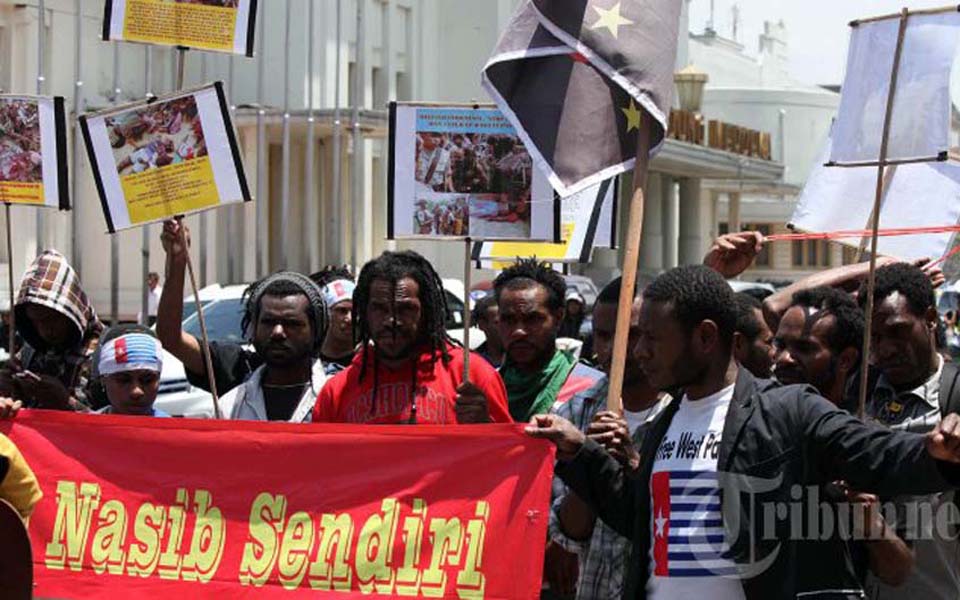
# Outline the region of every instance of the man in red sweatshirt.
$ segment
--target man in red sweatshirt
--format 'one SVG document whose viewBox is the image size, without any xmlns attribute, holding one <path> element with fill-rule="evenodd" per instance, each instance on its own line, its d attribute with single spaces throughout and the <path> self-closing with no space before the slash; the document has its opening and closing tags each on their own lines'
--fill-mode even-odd
<svg viewBox="0 0 960 600">
<path fill-rule="evenodd" d="M 439 277 L 428 261 L 414 251 L 385 252 L 361 270 L 354 296 L 354 321 L 361 348 L 351 365 L 325 384 L 314 408 L 313 422 L 388 424 L 409 423 L 438 424 L 511 422 L 503 381 L 486 360 L 475 354 L 471 356 L 469 381 L 463 381 L 464 350 L 450 340 L 445 328 L 447 310 L 446 295 Z"/>
</svg>

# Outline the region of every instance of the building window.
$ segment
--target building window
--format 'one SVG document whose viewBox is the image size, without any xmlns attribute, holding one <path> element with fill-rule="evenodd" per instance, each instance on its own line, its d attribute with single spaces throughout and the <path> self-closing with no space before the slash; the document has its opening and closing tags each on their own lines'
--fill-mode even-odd
<svg viewBox="0 0 960 600">
<path fill-rule="evenodd" d="M 792 255 L 792 263 L 794 267 L 809 268 L 830 267 L 830 248 L 829 243 L 825 240 L 802 240 L 793 242 Z"/>
<path fill-rule="evenodd" d="M 372 84 L 373 106 L 373 110 L 384 110 L 388 101 L 387 94 L 387 86 L 382 69 L 374 66 L 371 73 Z"/>
<path fill-rule="evenodd" d="M 412 99 L 412 92 L 410 82 L 410 77 L 405 72 L 399 71 L 396 74 L 396 93 L 398 101 L 407 101 Z"/>
</svg>

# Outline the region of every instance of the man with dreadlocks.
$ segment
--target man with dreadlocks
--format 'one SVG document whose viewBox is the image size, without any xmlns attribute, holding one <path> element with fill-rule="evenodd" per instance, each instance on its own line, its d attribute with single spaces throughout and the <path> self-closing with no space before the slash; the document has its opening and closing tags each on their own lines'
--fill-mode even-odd
<svg viewBox="0 0 960 600">
<path fill-rule="evenodd" d="M 478 355 L 471 356 L 469 381 L 463 382 L 464 351 L 449 338 L 445 329 L 445 316 L 448 310 L 444 288 L 438 275 L 426 259 L 412 251 L 385 253 L 363 266 L 354 295 L 353 318 L 362 349 L 348 368 L 331 379 L 321 391 L 314 412 L 314 422 L 327 422 L 392 424 L 403 423 L 425 423 L 438 424 L 510 422 L 503 383 L 493 368 Z"/>
<path fill-rule="evenodd" d="M 579 362 L 573 354 L 557 348 L 556 341 L 564 313 L 564 301 L 566 286 L 563 277 L 544 263 L 532 258 L 521 260 L 501 273 L 494 282 L 494 291 L 499 307 L 499 326 L 500 336 L 506 350 L 506 359 L 500 371 L 507 388 L 511 415 L 517 422 L 528 422 L 533 415 L 546 413 L 556 405 L 566 402 L 576 394 L 592 388 L 603 377 L 602 373 Z"/>
<path fill-rule="evenodd" d="M 245 292 L 242 328 L 248 334 L 264 364 L 256 369 L 245 383 L 234 388 L 223 397 L 223 411 L 232 419 L 270 421 L 309 422 L 317 395 L 327 380 L 322 361 L 317 357 L 326 334 L 327 312 L 320 289 L 306 276 L 292 271 L 281 271 L 252 284 Z"/>
</svg>

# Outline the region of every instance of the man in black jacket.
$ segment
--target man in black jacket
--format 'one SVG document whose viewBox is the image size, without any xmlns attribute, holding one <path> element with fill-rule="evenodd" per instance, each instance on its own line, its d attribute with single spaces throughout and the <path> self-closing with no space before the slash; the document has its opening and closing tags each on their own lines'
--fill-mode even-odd
<svg viewBox="0 0 960 600">
<path fill-rule="evenodd" d="M 863 597 L 844 543 L 832 528 L 841 514 L 818 517 L 827 507 L 819 502 L 819 486 L 843 479 L 856 489 L 881 494 L 928 493 L 953 487 L 960 481 L 960 456 L 960 417 L 951 414 L 926 436 L 880 429 L 863 424 L 804 386 L 780 386 L 738 368 L 730 353 L 736 318 L 731 290 L 720 275 L 701 265 L 669 270 L 645 290 L 636 353 L 650 382 L 661 389 L 682 389 L 685 393 L 665 410 L 644 437 L 639 471 L 628 479 L 621 465 L 570 423 L 554 415 L 537 415 L 527 430 L 531 436 L 552 440 L 558 448 L 557 474 L 613 528 L 632 539 L 633 549 L 624 598 L 708 597 L 719 600 Z"/>
</svg>

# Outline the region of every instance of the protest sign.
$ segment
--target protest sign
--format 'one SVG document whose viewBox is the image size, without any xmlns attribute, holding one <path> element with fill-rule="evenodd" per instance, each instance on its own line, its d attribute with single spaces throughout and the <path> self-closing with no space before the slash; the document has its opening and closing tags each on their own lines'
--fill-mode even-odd
<svg viewBox="0 0 960 600">
<path fill-rule="evenodd" d="M 184 47 L 254 56 L 254 29 L 257 10 L 257 0 L 105 0 L 102 37 L 105 41 L 114 40 Z"/>
<path fill-rule="evenodd" d="M 534 257 L 555 264 L 585 264 L 591 262 L 593 248 L 615 248 L 618 180 L 614 178 L 586 189 L 561 200 L 561 229 L 563 242 L 557 244 L 541 242 L 511 242 L 503 241 L 478 243 L 474 250 L 474 259 L 480 262 L 480 267 L 501 270 L 515 262 L 517 257 L 524 258 Z"/>
<path fill-rule="evenodd" d="M 364 595 L 451 598 L 539 598 L 554 452 L 552 444 L 525 436 L 517 425 L 451 426 L 366 426 L 187 420 L 24 411 L 14 420 L 0 423 L 0 429 L 15 442 L 37 476 L 44 494 L 30 520 L 37 596 L 79 598 L 130 597 L 286 597 L 324 592 L 349 597 Z"/>
<path fill-rule="evenodd" d="M 432 105 L 392 103 L 390 109 L 390 174 L 388 178 L 388 238 L 434 238 L 488 240 L 559 240 L 559 207 L 549 182 L 533 165 L 530 155 L 511 124 L 494 107 L 473 105 Z"/>
<path fill-rule="evenodd" d="M 209 86 L 79 117 L 108 228 L 110 232 L 221 206 L 251 200 L 221 82 Z"/>
<path fill-rule="evenodd" d="M 960 165 L 949 162 L 892 165 L 886 168 L 880 214 L 881 222 L 900 228 L 923 228 L 957 224 L 960 220 Z M 831 232 L 841 230 L 861 230 L 869 221 L 874 202 L 876 169 L 871 167 L 831 168 L 823 165 L 832 150 L 830 138 L 806 182 L 790 222 L 791 229 L 804 232 Z M 945 230 L 905 236 L 878 237 L 878 254 L 910 261 L 926 257 L 937 258 L 944 255 L 955 232 Z M 834 238 L 840 243 L 856 248 L 866 247 L 870 232 L 864 237 Z"/>
<path fill-rule="evenodd" d="M 23 204 L 69 209 L 69 187 L 66 156 L 66 130 L 63 98 L 10 95 L 0 95 L 0 202 L 8 204 Z"/>
<path fill-rule="evenodd" d="M 951 118 L 950 79 L 960 39 L 960 13 L 952 6 L 943 9 L 911 11 L 901 33 L 901 14 L 853 21 L 846 69 L 830 161 L 840 166 L 875 163 L 880 155 L 885 122 L 888 129 L 886 163 L 945 160 L 951 152 L 951 139 L 958 135 Z M 898 55 L 895 94 L 891 94 L 891 73 Z M 887 115 L 888 96 L 892 107 Z"/>
</svg>

